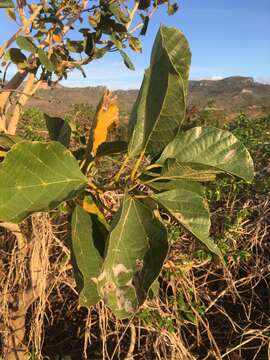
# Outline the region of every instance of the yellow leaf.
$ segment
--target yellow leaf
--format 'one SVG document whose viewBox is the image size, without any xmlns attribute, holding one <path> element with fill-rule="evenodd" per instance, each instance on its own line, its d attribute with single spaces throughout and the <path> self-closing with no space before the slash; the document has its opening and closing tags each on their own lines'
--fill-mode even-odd
<svg viewBox="0 0 270 360">
<path fill-rule="evenodd" d="M 62 35 L 60 34 L 53 34 L 52 37 L 53 41 L 56 42 L 60 43 L 62 40 Z"/>
<path fill-rule="evenodd" d="M 119 124 L 119 110 L 117 102 L 117 99 L 110 91 L 106 90 L 98 106 L 96 114 L 95 122 L 96 126 L 93 133 L 93 140 L 92 155 L 94 156 L 100 144 L 104 143 L 106 141 L 108 133 L 110 126 L 114 124 L 117 125 Z"/>
</svg>

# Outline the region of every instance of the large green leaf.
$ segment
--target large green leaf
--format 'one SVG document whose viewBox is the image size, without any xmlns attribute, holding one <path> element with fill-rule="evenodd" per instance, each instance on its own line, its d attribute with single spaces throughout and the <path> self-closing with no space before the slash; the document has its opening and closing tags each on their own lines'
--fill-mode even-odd
<svg viewBox="0 0 270 360">
<path fill-rule="evenodd" d="M 46 124 L 49 134 L 51 140 L 61 142 L 64 146 L 68 147 L 70 142 L 71 130 L 70 126 L 69 126 L 68 122 L 61 118 L 57 117 L 51 117 L 48 115 L 44 113 Z"/>
<path fill-rule="evenodd" d="M 130 120 L 129 131 L 129 155 L 132 156 L 138 155 L 141 151 L 145 151 L 153 156 L 161 152 L 164 148 L 174 137 L 177 133 L 184 118 L 186 109 L 186 101 L 188 70 L 190 65 L 191 56 L 187 41 L 182 33 L 178 29 L 161 26 L 156 38 L 151 57 L 151 64 L 145 75 L 138 98 L 134 106 Z"/>
<path fill-rule="evenodd" d="M 197 183 L 189 183 L 179 180 L 172 183 L 168 183 L 166 187 L 170 189 L 170 190 L 153 195 L 152 198 L 173 215 L 173 216 L 181 225 L 209 248 L 212 252 L 221 257 L 223 257 L 218 247 L 210 237 L 209 235 L 210 225 L 210 216 L 207 202 L 203 195 L 203 190 L 201 185 Z M 163 189 L 162 185 L 160 189 Z"/>
<path fill-rule="evenodd" d="M 240 177 L 248 181 L 252 181 L 254 174 L 254 170 L 252 158 L 245 147 L 233 134 L 228 131 L 222 130 L 215 128 L 208 128 L 196 127 L 176 136 L 174 140 L 167 145 L 157 163 L 164 164 L 167 159 L 175 159 L 180 166 L 189 166 L 191 169 L 194 166 L 198 166 L 209 167 L 209 170 L 213 169 L 213 172 L 223 172 Z"/>
<path fill-rule="evenodd" d="M 57 142 L 48 143 L 23 141 L 13 146 L 6 156 L 4 161 L 0 165 L 0 221 L 7 221 L 17 223 L 21 221 L 29 215 L 34 212 L 51 210 L 63 201 L 72 198 L 82 191 L 87 184 L 87 180 L 80 170 L 76 160 L 72 155 L 64 146 Z"/>
<path fill-rule="evenodd" d="M 72 215 L 72 244 L 71 248 L 72 252 L 72 260 L 74 273 L 78 290 L 80 294 L 80 305 L 88 307 L 97 303 L 99 299 L 96 283 L 92 279 L 93 277 L 97 277 L 101 270 L 103 259 L 98 249 L 100 244 L 96 243 L 104 240 L 97 236 L 93 224 L 93 222 L 90 215 L 79 206 L 76 206 Z"/>
<path fill-rule="evenodd" d="M 110 234 L 108 246 L 105 259 L 101 273 L 96 280 L 100 295 L 118 318 L 126 318 L 132 316 L 137 311 L 139 306 L 145 299 L 151 285 L 158 276 L 167 253 L 168 249 L 166 229 L 159 220 L 155 218 L 150 208 L 132 197 L 126 196 L 120 209 L 117 215 L 113 229 Z"/>
<path fill-rule="evenodd" d="M 191 54 L 188 42 L 183 33 L 179 30 L 175 28 L 166 28 L 160 33 L 163 39 L 163 45 L 166 49 L 171 62 L 175 70 L 181 77 L 184 83 L 184 88 L 187 92 L 188 89 L 189 73 L 191 57 Z M 178 54 L 181 53 L 181 56 Z"/>
</svg>

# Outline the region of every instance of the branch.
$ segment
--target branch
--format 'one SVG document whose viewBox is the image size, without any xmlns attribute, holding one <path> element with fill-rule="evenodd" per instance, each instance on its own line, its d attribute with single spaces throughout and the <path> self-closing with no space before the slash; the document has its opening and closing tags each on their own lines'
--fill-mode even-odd
<svg viewBox="0 0 270 360">
<path fill-rule="evenodd" d="M 26 21 L 24 26 L 17 31 L 10 39 L 6 41 L 2 47 L 0 49 L 0 59 L 2 58 L 5 53 L 5 52 L 7 49 L 16 39 L 21 33 L 27 32 L 27 30 L 31 25 L 39 14 L 43 7 L 43 5 L 39 5 L 35 10 L 28 20 Z"/>
</svg>

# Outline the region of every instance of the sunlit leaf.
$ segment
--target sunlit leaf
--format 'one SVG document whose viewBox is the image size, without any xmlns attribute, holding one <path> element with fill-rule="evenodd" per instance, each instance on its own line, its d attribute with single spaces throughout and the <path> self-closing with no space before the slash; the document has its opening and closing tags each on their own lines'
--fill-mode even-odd
<svg viewBox="0 0 270 360">
<path fill-rule="evenodd" d="M 14 145 L 7 154 L 4 161 L 0 165 L 0 221 L 5 221 L 18 223 L 31 214 L 35 212 L 51 210 L 58 206 L 62 201 L 70 199 L 78 195 L 86 186 L 87 180 L 80 170 L 76 160 L 68 150 L 58 142 L 44 143 L 46 142 L 33 142 L 23 141 Z"/>
<path fill-rule="evenodd" d="M 109 128 L 114 124 L 119 124 L 119 110 L 116 97 L 109 91 L 106 91 L 103 96 L 98 106 L 95 118 L 95 127 L 93 133 L 93 138 L 92 155 L 96 155 L 97 150 L 100 145 L 101 144 L 106 141 L 108 133 Z"/>
<path fill-rule="evenodd" d="M 252 181 L 254 174 L 254 168 L 252 158 L 245 147 L 233 134 L 228 131 L 222 130 L 215 128 L 208 128 L 196 127 L 176 136 L 174 140 L 167 145 L 157 163 L 164 164 L 167 159 L 175 159 L 180 166 L 187 166 L 191 168 L 198 166 L 203 166 L 206 170 L 211 171 L 223 172 L 240 177 L 248 181 Z M 177 165 L 175 170 L 177 171 Z"/>
<path fill-rule="evenodd" d="M 160 272 L 168 250 L 167 235 L 165 227 L 155 218 L 151 209 L 142 203 L 126 195 L 114 221 L 114 227 L 110 234 L 105 258 L 101 273 L 95 280 L 98 286 L 98 290 L 100 295 L 118 318 L 128 318 L 135 314 L 139 307 L 145 299 L 150 287 L 157 278 Z"/>
</svg>

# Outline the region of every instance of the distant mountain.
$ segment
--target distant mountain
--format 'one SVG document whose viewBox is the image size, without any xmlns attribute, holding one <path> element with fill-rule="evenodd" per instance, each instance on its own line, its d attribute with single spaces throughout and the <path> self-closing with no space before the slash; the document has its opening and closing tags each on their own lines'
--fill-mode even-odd
<svg viewBox="0 0 270 360">
<path fill-rule="evenodd" d="M 236 113 L 242 110 L 254 114 L 270 113 L 270 85 L 263 84 L 256 82 L 250 77 L 233 76 L 219 80 L 210 80 L 190 81 L 189 88 L 189 96 L 188 101 L 190 106 L 194 105 L 199 108 L 205 107 L 209 104 L 219 109 L 229 113 Z M 31 99 L 28 104 L 28 107 L 38 106 L 42 111 L 55 115 L 60 115 L 67 111 L 75 104 L 85 103 L 96 106 L 105 88 L 101 86 L 95 87 L 80 87 L 74 88 L 58 85 L 53 88 L 48 88 L 44 87 L 39 90 L 36 95 L 37 98 Z M 118 90 L 114 92 L 118 97 L 120 108 L 122 111 L 129 112 L 134 103 L 139 90 Z"/>
</svg>

